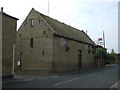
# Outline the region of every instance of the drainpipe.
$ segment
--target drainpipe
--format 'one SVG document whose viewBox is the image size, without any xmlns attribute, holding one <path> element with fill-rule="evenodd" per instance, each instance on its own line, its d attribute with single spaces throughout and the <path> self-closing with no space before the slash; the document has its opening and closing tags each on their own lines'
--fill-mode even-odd
<svg viewBox="0 0 120 90">
<path fill-rule="evenodd" d="M 53 74 L 55 70 L 54 59 L 54 34 L 53 37 L 53 49 L 52 47 L 53 51 L 53 57 L 52 68 L 52 72 Z"/>
</svg>

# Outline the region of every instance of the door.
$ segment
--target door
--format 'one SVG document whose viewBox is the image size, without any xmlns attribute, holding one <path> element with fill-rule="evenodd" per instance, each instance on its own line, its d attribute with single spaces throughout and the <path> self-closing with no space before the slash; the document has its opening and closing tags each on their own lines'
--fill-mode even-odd
<svg viewBox="0 0 120 90">
<path fill-rule="evenodd" d="M 79 70 L 82 66 L 82 51 L 80 50 L 78 50 L 78 64 Z"/>
</svg>

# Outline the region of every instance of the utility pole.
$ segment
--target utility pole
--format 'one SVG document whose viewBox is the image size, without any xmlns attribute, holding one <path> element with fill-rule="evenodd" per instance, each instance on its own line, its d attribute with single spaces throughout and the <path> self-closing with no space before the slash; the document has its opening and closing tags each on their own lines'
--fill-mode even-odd
<svg viewBox="0 0 120 90">
<path fill-rule="evenodd" d="M 49 0 L 48 1 L 48 17 L 49 15 Z"/>
<path fill-rule="evenodd" d="M 103 37 L 104 47 L 105 49 L 105 35 L 103 30 Z M 105 61 L 105 57 L 103 57 L 103 64 L 106 64 L 104 63 Z"/>
<path fill-rule="evenodd" d="M 103 37 L 104 47 L 105 49 L 105 39 L 104 30 L 103 32 Z"/>
</svg>

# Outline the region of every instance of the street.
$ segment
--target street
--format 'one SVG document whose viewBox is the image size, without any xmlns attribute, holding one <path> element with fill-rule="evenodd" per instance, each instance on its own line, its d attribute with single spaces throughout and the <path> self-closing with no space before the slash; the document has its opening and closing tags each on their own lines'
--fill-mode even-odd
<svg viewBox="0 0 120 90">
<path fill-rule="evenodd" d="M 118 65 L 114 64 L 115 65 L 106 66 L 93 69 L 82 71 L 81 71 L 74 73 L 62 74 L 58 74 L 42 76 L 36 75 L 30 76 L 27 78 L 23 77 L 26 79 L 20 80 L 15 80 L 12 82 L 8 81 L 10 82 L 3 82 L 3 87 L 1 88 L 111 88 L 117 81 L 118 83 Z"/>
</svg>

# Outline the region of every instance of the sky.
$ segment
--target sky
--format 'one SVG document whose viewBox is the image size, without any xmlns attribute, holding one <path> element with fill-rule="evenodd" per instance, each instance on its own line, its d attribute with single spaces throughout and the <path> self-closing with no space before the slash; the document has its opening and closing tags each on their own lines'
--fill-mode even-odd
<svg viewBox="0 0 120 90">
<path fill-rule="evenodd" d="M 0 7 L 4 7 L 4 9 L 3 11 L 8 14 L 18 18 L 17 28 L 18 30 L 20 26 L 24 20 L 27 16 L 31 9 L 33 8 L 37 11 L 58 20 L 59 21 L 76 28 L 80 30 L 87 31 L 88 36 L 97 44 L 99 44 L 98 39 L 103 37 L 103 32 L 104 30 L 105 38 L 105 45 L 109 53 L 113 48 L 115 52 L 118 53 L 118 0 L 2 0 L 0 2 Z M 48 2 L 49 1 L 49 5 Z M 48 7 L 49 6 L 49 9 Z"/>
</svg>

